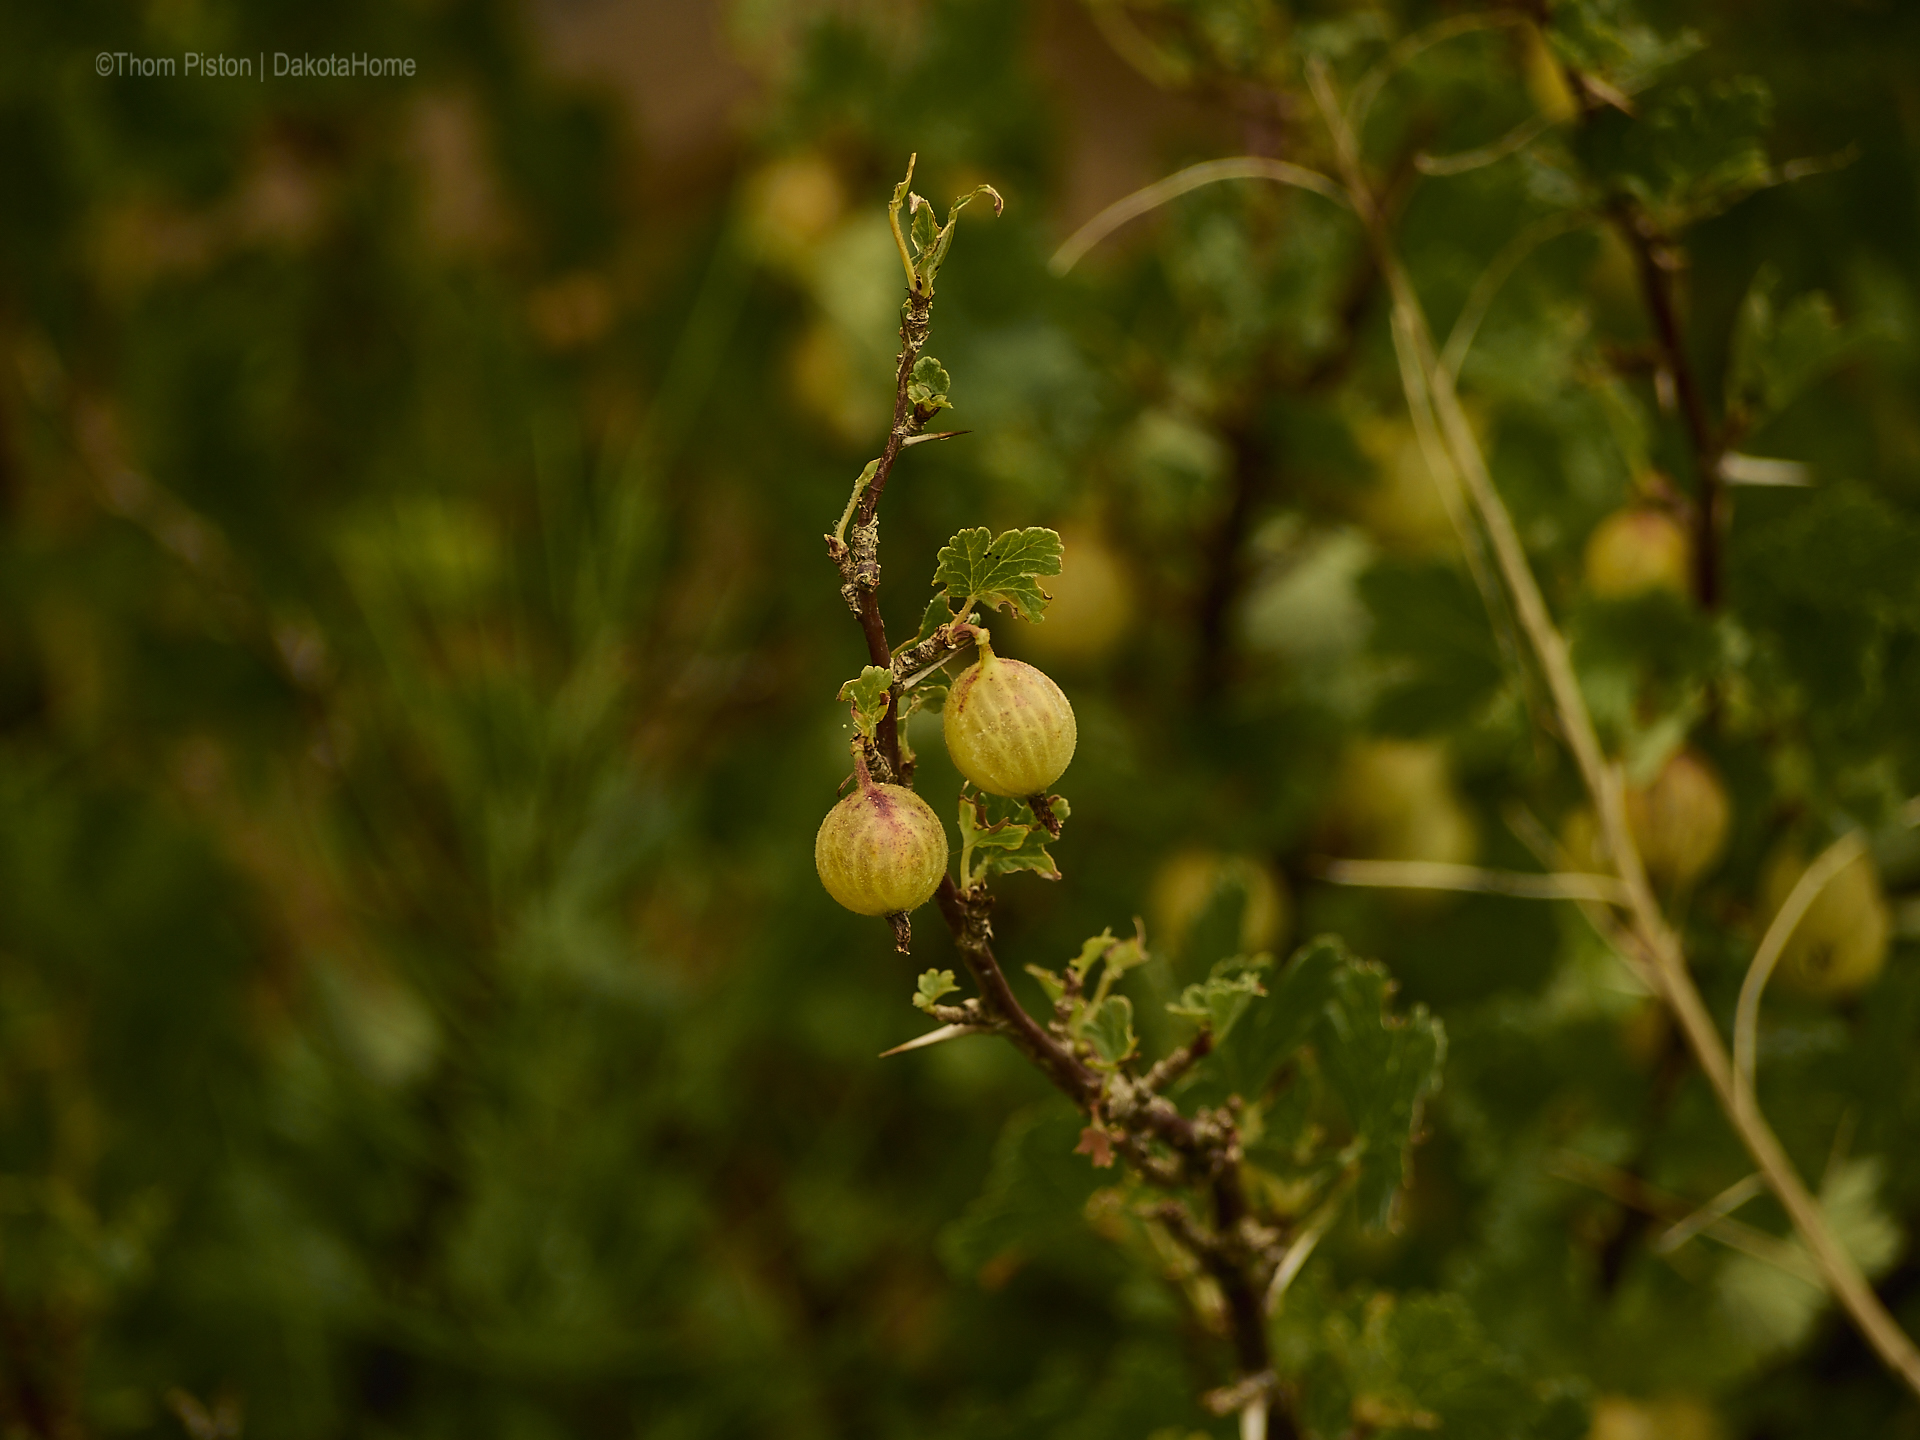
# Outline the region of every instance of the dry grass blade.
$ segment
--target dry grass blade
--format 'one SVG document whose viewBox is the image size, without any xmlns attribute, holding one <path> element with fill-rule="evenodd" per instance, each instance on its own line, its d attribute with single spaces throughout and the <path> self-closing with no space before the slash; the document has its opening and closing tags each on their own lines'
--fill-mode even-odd
<svg viewBox="0 0 1920 1440">
<path fill-rule="evenodd" d="M 1353 207 L 1365 223 L 1393 298 L 1395 343 L 1407 399 L 1432 469 L 1459 475 L 1490 538 L 1505 587 L 1546 678 L 1562 735 L 1577 763 L 1628 900 L 1628 933 L 1647 958 L 1649 974 L 1673 1013 L 1727 1117 L 1791 1218 L 1823 1281 L 1882 1360 L 1920 1395 L 1920 1352 L 1881 1302 L 1837 1237 L 1776 1136 L 1755 1107 L 1742 1101 L 1727 1048 L 1690 976 L 1680 944 L 1659 907 L 1626 819 L 1624 780 L 1619 767 L 1606 759 L 1573 669 L 1566 642 L 1551 617 L 1510 513 L 1492 483 L 1484 457 L 1449 376 L 1438 364 L 1425 314 L 1362 172 L 1356 138 L 1333 93 L 1325 64 L 1316 59 L 1308 64 L 1309 83 L 1333 139 Z M 1443 446 L 1420 419 L 1428 411 L 1438 419 Z"/>
<path fill-rule="evenodd" d="M 1088 251 L 1124 225 L 1170 201 L 1209 184 L 1233 179 L 1264 179 L 1306 190 L 1344 205 L 1348 199 L 1339 185 L 1327 176 L 1306 167 L 1264 157 L 1250 156 L 1203 162 L 1177 172 L 1104 208 L 1064 242 L 1049 262 L 1049 271 L 1057 276 L 1067 274 Z"/>
<path fill-rule="evenodd" d="M 1618 906 L 1628 903 L 1624 888 L 1615 877 L 1581 873 L 1532 874 L 1441 862 L 1344 860 L 1327 861 L 1323 874 L 1329 882 L 1352 886 L 1423 889 L 1499 894 L 1521 898 L 1583 900 Z"/>
</svg>

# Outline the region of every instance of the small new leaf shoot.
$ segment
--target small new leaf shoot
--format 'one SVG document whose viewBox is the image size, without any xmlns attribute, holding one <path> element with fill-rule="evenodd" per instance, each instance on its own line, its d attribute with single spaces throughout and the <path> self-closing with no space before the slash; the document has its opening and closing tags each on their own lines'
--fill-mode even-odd
<svg viewBox="0 0 1920 1440">
<path fill-rule="evenodd" d="M 1174 1015 L 1193 1020 L 1211 1031 L 1217 1042 L 1226 1038 L 1254 998 L 1266 994 L 1256 974 L 1244 972 L 1231 975 L 1216 974 L 1205 981 L 1188 985 L 1177 1000 L 1168 1003 L 1167 1008 Z"/>
<path fill-rule="evenodd" d="M 1109 928 L 1085 941 L 1079 955 L 1069 963 L 1069 968 L 1075 976 L 1084 981 L 1092 966 L 1101 959 L 1118 943 Z"/>
<path fill-rule="evenodd" d="M 1023 812 L 1016 801 L 962 794 L 959 806 L 959 823 L 962 840 L 961 885 L 965 890 L 994 874 L 1031 870 L 1050 880 L 1061 876 L 1046 848 L 1052 842 L 1043 826 L 1023 823 L 1012 817 Z M 1055 807 L 1062 820 L 1068 814 L 1064 801 Z"/>
<path fill-rule="evenodd" d="M 941 998 L 960 989 L 953 971 L 928 969 L 918 977 L 917 993 L 912 997 L 914 1006 L 930 1014 Z"/>
<path fill-rule="evenodd" d="M 932 205 L 919 195 L 911 194 L 908 201 L 909 210 L 911 215 L 910 236 L 917 264 L 924 275 L 926 258 L 939 241 L 939 230 Z"/>
<path fill-rule="evenodd" d="M 1060 975 L 1030 962 L 1025 968 L 1039 983 L 1051 1002 L 1057 1002 L 1065 995 L 1065 983 Z"/>
<path fill-rule="evenodd" d="M 832 538 L 836 544 L 844 544 L 846 530 L 854 515 L 860 499 L 877 473 L 880 462 L 878 458 L 868 462 L 858 476 L 842 516 L 835 528 Z"/>
<path fill-rule="evenodd" d="M 879 723 L 886 713 L 892 680 L 891 670 L 883 667 L 869 665 L 863 668 L 860 676 L 843 684 L 837 698 L 852 705 L 854 724 L 864 740 L 872 741 Z"/>
<path fill-rule="evenodd" d="M 1133 1004 L 1127 996 L 1109 996 L 1095 1008 L 1090 1009 L 1079 1027 L 1080 1033 L 1093 1050 L 1103 1068 L 1116 1068 L 1135 1053 L 1137 1042 L 1133 1027 Z"/>
<path fill-rule="evenodd" d="M 937 358 L 923 355 L 914 365 L 909 379 L 908 398 L 923 419 L 942 409 L 953 408 L 949 395 L 951 376 Z"/>
</svg>

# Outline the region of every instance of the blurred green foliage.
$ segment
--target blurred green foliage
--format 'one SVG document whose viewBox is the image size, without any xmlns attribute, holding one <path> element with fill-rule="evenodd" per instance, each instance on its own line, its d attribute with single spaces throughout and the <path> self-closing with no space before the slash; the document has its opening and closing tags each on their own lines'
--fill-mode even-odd
<svg viewBox="0 0 1920 1440">
<path fill-rule="evenodd" d="M 1295 85 L 1303 56 L 1323 56 L 1349 91 L 1396 40 L 1451 9 L 1187 0 L 1066 7 L 940 0 L 908 8 L 741 3 L 727 25 L 758 86 L 739 133 L 700 166 L 652 157 L 608 97 L 541 63 L 533 13 L 505 5 L 32 4 L 0 11 L 0 1432 L 25 1437 L 245 1432 L 251 1436 L 1179 1436 L 1229 1433 L 1193 1397 L 1232 1378 L 1191 1276 L 1120 1219 L 1074 1142 L 1080 1122 L 1006 1046 L 971 1039 L 878 1061 L 919 1030 L 912 975 L 953 955 L 927 914 L 911 961 L 821 893 L 806 854 L 846 768 L 847 711 L 832 696 L 863 658 L 820 543 L 884 427 L 901 276 L 882 208 L 909 150 L 934 196 L 992 182 L 1008 212 L 962 217 L 933 323 L 957 440 L 912 451 L 888 491 L 883 604 L 897 636 L 919 623 L 938 547 L 967 526 L 1059 528 L 1066 560 L 1046 622 L 996 619 L 995 642 L 1055 674 L 1080 717 L 1060 880 L 1007 875 L 995 921 L 1010 974 L 1144 915 L 1155 959 L 1119 982 L 1150 1052 L 1181 1033 L 1165 1002 L 1236 1007 L 1220 958 L 1336 931 L 1400 984 L 1375 1069 L 1322 1075 L 1353 1123 L 1408 1046 L 1447 1052 L 1393 1231 L 1339 1223 L 1290 1291 L 1272 1337 L 1305 1434 L 1920 1436 L 1920 1410 L 1793 1270 L 1704 1237 L 1663 1249 L 1664 1228 L 1746 1176 L 1745 1157 L 1668 1027 L 1572 909 L 1494 896 L 1403 896 L 1324 883 L 1327 854 L 1538 867 L 1527 837 L 1562 835 L 1579 800 L 1504 621 L 1489 622 L 1403 418 L 1380 283 L 1353 220 L 1316 197 L 1238 183 L 1195 191 L 1051 277 L 1077 156 L 1060 56 L 1096 44 L 1123 95 L 1178 94 L 1156 167 L 1257 149 L 1327 163 Z M 1723 1029 L 1765 919 L 1768 858 L 1867 825 L 1896 922 L 1892 958 L 1862 995 L 1769 994 L 1760 1101 L 1909 1333 L 1920 1328 L 1918 844 L 1886 826 L 1920 781 L 1919 17 L 1901 6 L 1692 3 L 1647 25 L 1610 0 L 1566 0 L 1546 28 L 1486 27 L 1416 52 L 1379 88 L 1363 135 L 1435 322 L 1485 305 L 1461 384 L 1610 743 L 1648 775 L 1683 739 L 1710 758 L 1732 802 L 1725 854 L 1673 908 Z M 1737 451 L 1811 485 L 1733 488 L 1724 604 L 1591 594 L 1582 551 L 1597 521 L 1632 502 L 1683 508 L 1702 478 L 1628 247 L 1603 217 L 1629 202 L 1659 233 L 1707 416 Z M 419 78 L 239 82 L 96 75 L 97 51 L 410 55 Z M 1419 162 L 1493 146 L 1538 111 L 1556 122 L 1494 162 L 1448 174 Z M 1620 98 L 1575 121 L 1552 55 L 1599 76 Z M 924 713 L 919 787 L 944 817 L 957 780 Z M 1280 1010 L 1235 1014 L 1227 1068 L 1259 1064 Z M 1384 1131 L 1369 1152 L 1368 1214 L 1386 1213 L 1402 1156 Z M 1765 1240 L 1786 1226 L 1764 1198 L 1738 1213 Z M 1327 1120 L 1274 1108 L 1269 1144 Z"/>
</svg>

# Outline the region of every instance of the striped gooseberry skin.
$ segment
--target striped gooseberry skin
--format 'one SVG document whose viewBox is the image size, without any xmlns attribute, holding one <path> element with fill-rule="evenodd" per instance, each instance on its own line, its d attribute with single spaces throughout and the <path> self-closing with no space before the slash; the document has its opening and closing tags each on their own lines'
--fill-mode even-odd
<svg viewBox="0 0 1920 1440">
<path fill-rule="evenodd" d="M 1077 727 L 1073 711 L 1064 693 L 1045 673 L 1026 663 L 995 655 L 983 637 L 979 644 L 980 659 L 953 683 L 944 706 L 943 729 L 949 753 L 962 775 L 980 790 L 999 796 L 1021 798 L 1045 792 L 1067 768 L 1077 744 Z"/>
<path fill-rule="evenodd" d="M 816 835 L 816 868 L 826 890 L 840 905 L 862 915 L 883 915 L 914 910 L 930 898 L 947 872 L 948 844 L 944 828 L 932 808 L 914 792 L 898 785 L 873 783 L 863 763 L 856 759 L 857 788 L 829 812 Z"/>
</svg>

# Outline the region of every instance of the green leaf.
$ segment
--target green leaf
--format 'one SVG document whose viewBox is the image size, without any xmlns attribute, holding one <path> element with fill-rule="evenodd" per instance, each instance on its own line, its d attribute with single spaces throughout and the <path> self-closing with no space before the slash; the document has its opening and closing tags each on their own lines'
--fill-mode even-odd
<svg viewBox="0 0 1920 1440">
<path fill-rule="evenodd" d="M 1196 1071 L 1195 1099 L 1235 1093 L 1252 1102 L 1261 1098 L 1281 1063 L 1311 1044 L 1319 1076 L 1348 1117 L 1353 1133 L 1358 1209 L 1365 1224 L 1386 1225 L 1395 1196 L 1404 1183 L 1408 1154 L 1426 1098 L 1437 1088 L 1445 1046 L 1443 1029 L 1421 1006 L 1402 1017 L 1390 1013 L 1391 982 L 1382 966 L 1354 959 L 1337 939 L 1321 938 L 1299 950 L 1262 999 L 1249 988 L 1236 1000 L 1224 989 L 1210 993 L 1205 985 L 1188 988 L 1195 1007 L 1240 1005 L 1231 1027 Z M 1214 978 L 1232 980 L 1233 969 L 1221 968 Z"/>
<path fill-rule="evenodd" d="M 1116 1067 L 1134 1054 L 1138 1046 L 1134 1031 L 1132 1002 L 1127 996 L 1108 996 L 1100 1005 L 1085 1016 L 1078 1026 L 1078 1032 L 1091 1046 L 1105 1067 Z"/>
<path fill-rule="evenodd" d="M 944 685 L 923 683 L 904 692 L 900 703 L 899 718 L 903 722 L 913 714 L 923 710 L 931 714 L 941 714 L 950 687 Z"/>
<path fill-rule="evenodd" d="M 1799 1343 L 1830 1301 L 1821 1287 L 1761 1258 L 1743 1254 L 1728 1257 L 1721 1267 L 1716 1287 L 1729 1313 L 1739 1316 L 1742 1329 L 1760 1353 L 1774 1353 Z M 1882 1276 L 1901 1250 L 1903 1232 L 1877 1199 L 1883 1166 L 1877 1158 L 1846 1159 L 1832 1166 L 1822 1182 L 1819 1200 L 1834 1236 L 1869 1278 Z M 1786 1251 L 1812 1270 L 1812 1258 L 1796 1235 L 1784 1241 Z"/>
<path fill-rule="evenodd" d="M 1026 1258 L 1104 1273 L 1113 1265 L 1111 1253 L 1097 1240 L 1082 1218 L 1087 1199 L 1102 1182 L 1102 1176 L 1073 1152 L 1087 1121 L 1063 1099 L 1054 1097 L 1009 1117 L 996 1144 L 984 1191 L 940 1237 L 938 1248 L 942 1260 L 958 1275 L 975 1279 L 991 1264 L 997 1269 Z"/>
<path fill-rule="evenodd" d="M 1004 201 L 996 189 L 990 185 L 982 184 L 966 195 L 956 198 L 949 207 L 947 217 L 938 237 L 927 273 L 929 283 L 943 262 L 950 247 L 958 215 L 975 199 L 984 194 L 991 198 L 996 218 L 1004 212 Z"/>
<path fill-rule="evenodd" d="M 916 1008 L 929 1012 L 942 997 L 960 989 L 953 971 L 928 969 L 919 976 L 917 991 L 912 1000 Z"/>
<path fill-rule="evenodd" d="M 1404 1183 L 1413 1139 L 1419 1127 L 1424 1102 L 1438 1087 L 1445 1046 L 1444 1030 L 1420 1005 L 1404 1017 L 1393 1016 L 1387 1008 L 1392 986 L 1383 967 L 1349 959 L 1332 973 L 1332 994 L 1320 1012 L 1312 1037 L 1321 1073 L 1346 1110 L 1361 1149 L 1356 1204 L 1363 1223 L 1377 1228 L 1389 1224 L 1394 1200 Z"/>
<path fill-rule="evenodd" d="M 960 211 L 964 210 L 972 201 L 984 195 L 990 199 L 996 218 L 1004 214 L 1004 199 L 993 185 L 982 183 L 967 194 L 956 198 L 950 205 L 945 229 L 950 231 Z"/>
<path fill-rule="evenodd" d="M 1819 291 L 1800 296 L 1782 309 L 1776 309 L 1774 294 L 1780 277 L 1770 265 L 1760 268 L 1740 308 L 1735 327 L 1727 383 L 1726 406 L 1752 426 L 1786 408 L 1796 396 L 1845 353 L 1854 339 L 1840 324 L 1827 297 Z"/>
<path fill-rule="evenodd" d="M 1903 1235 L 1899 1224 L 1878 1199 L 1886 1166 L 1876 1157 L 1856 1157 L 1832 1163 L 1822 1180 L 1819 1198 L 1833 1235 L 1868 1277 L 1876 1280 L 1890 1268 L 1902 1249 Z"/>
<path fill-rule="evenodd" d="M 1102 958 L 1119 943 L 1109 928 L 1085 941 L 1078 956 L 1069 963 L 1069 970 L 1084 982 L 1092 966 Z"/>
<path fill-rule="evenodd" d="M 1310 1082 L 1282 1086 L 1264 1102 L 1242 1108 L 1244 1145 L 1250 1160 L 1280 1172 L 1303 1170 L 1318 1172 L 1323 1180 L 1332 1178 L 1333 1165 L 1329 1165 L 1319 1143 L 1325 1139 L 1324 1128 L 1315 1121 L 1319 1086 Z"/>
<path fill-rule="evenodd" d="M 1314 1354 L 1307 1371 L 1298 1410 L 1301 1423 L 1309 1440 L 1342 1440 L 1353 1433 L 1353 1413 L 1354 1393 L 1350 1382 L 1336 1355 L 1326 1350 L 1319 1350 Z M 1342 1332 L 1334 1330 L 1336 1337 Z"/>
<path fill-rule="evenodd" d="M 975 603 L 996 608 L 1011 607 L 1022 620 L 1038 620 L 1050 597 L 1038 586 L 1037 577 L 1060 574 L 1063 549 L 1058 533 L 1040 526 L 1008 531 L 995 538 L 984 527 L 960 531 L 939 551 L 933 584 L 970 607 Z"/>
<path fill-rule="evenodd" d="M 1280 1064 L 1306 1043 L 1321 1013 L 1333 997 L 1335 977 L 1342 966 L 1351 963 L 1339 942 L 1322 939 L 1300 949 L 1268 989 L 1265 999 L 1251 1001 L 1230 1034 L 1220 1037 L 1203 1070 L 1219 1078 L 1227 1091 L 1254 1101 L 1264 1092 Z"/>
<path fill-rule="evenodd" d="M 1168 1003 L 1167 1008 L 1171 1014 L 1194 1020 L 1209 1029 L 1217 1042 L 1227 1037 L 1255 997 L 1265 995 L 1257 974 L 1246 971 L 1227 975 L 1215 974 L 1206 981 L 1188 985 L 1177 1000 Z"/>
<path fill-rule="evenodd" d="M 861 676 L 842 685 L 838 697 L 841 701 L 852 703 L 854 723 L 863 738 L 873 740 L 878 723 L 886 712 L 892 681 L 891 671 L 884 667 L 870 665 L 862 669 Z"/>
<path fill-rule="evenodd" d="M 1586 1432 L 1584 1406 L 1566 1406 L 1560 1396 L 1541 1394 L 1521 1376 L 1515 1361 L 1489 1340 L 1473 1312 L 1460 1296 L 1424 1294 L 1396 1297 L 1382 1293 L 1370 1298 L 1359 1327 L 1331 1327 L 1329 1334 L 1355 1404 L 1379 1418 L 1380 1428 L 1396 1433 L 1432 1431 L 1461 1440 L 1546 1440 L 1550 1436 L 1574 1437 Z"/>
<path fill-rule="evenodd" d="M 995 874 L 1031 870 L 1050 880 L 1061 876 L 1046 847 L 1053 842 L 1045 829 L 1036 823 L 1023 822 L 1014 816 L 1031 814 L 1022 803 L 998 797 L 978 797 L 962 794 L 959 807 L 959 825 L 962 838 L 961 881 L 965 889 Z M 1070 812 L 1065 801 L 1055 796 L 1054 811 L 1063 822 Z"/>
<path fill-rule="evenodd" d="M 1103 982 L 1109 982 L 1130 970 L 1144 964 L 1152 957 L 1137 935 L 1119 942 L 1106 951 L 1103 956 L 1104 966 Z M 1063 820 L 1067 813 L 1064 800 L 1055 795 L 1052 800 L 1057 813 Z"/>
<path fill-rule="evenodd" d="M 996 216 L 1003 212 L 1005 201 L 991 185 L 980 185 L 967 195 L 957 198 L 949 208 L 945 223 L 935 230 L 930 204 L 915 197 L 913 239 L 916 250 L 916 269 L 921 278 L 923 293 L 931 294 L 935 278 L 948 253 L 959 213 L 975 199 L 984 194 L 992 200 Z"/>
<path fill-rule="evenodd" d="M 923 262 L 939 241 L 939 229 L 931 204 L 916 194 L 909 197 L 909 204 L 911 212 L 910 235 L 917 267 L 930 280 Z"/>
<path fill-rule="evenodd" d="M 1663 71 L 1703 47 L 1704 41 L 1693 31 L 1683 31 L 1672 37 L 1662 37 L 1618 0 L 1565 0 L 1552 8 L 1549 37 L 1554 49 L 1584 72 L 1597 76 L 1620 93 L 1631 96 L 1646 88 Z"/>
<path fill-rule="evenodd" d="M 929 413 L 953 407 L 948 395 L 951 383 L 949 373 L 935 357 L 923 355 L 915 364 L 909 378 L 908 398 L 918 410 Z"/>
<path fill-rule="evenodd" d="M 1046 850 L 1053 840 L 1042 826 L 1015 819 L 1016 814 L 1031 814 L 1024 804 L 993 795 L 961 795 L 960 800 L 960 882 L 967 890 L 990 876 L 1003 876 L 1018 870 L 1031 870 L 1045 879 L 1060 879 L 1060 870 Z M 1053 813 L 1061 820 L 1068 818 L 1069 805 L 1056 794 Z"/>
<path fill-rule="evenodd" d="M 1685 87 L 1674 88 L 1644 115 L 1630 117 L 1608 109 L 1577 133 L 1590 170 L 1612 187 L 1634 196 L 1662 230 L 1670 234 L 1724 210 L 1740 198 L 1777 182 L 1763 140 L 1770 125 L 1772 99 L 1766 85 L 1751 76 L 1716 82 L 1703 91 Z"/>
<path fill-rule="evenodd" d="M 901 648 L 910 649 L 928 640 L 942 627 L 954 621 L 955 617 L 948 597 L 944 593 L 936 595 L 928 602 L 918 632 L 912 642 Z"/>
<path fill-rule="evenodd" d="M 1730 553 L 1730 589 L 1739 615 L 1785 660 L 1785 669 L 1807 695 L 1819 697 L 1819 712 L 1830 724 L 1850 715 L 1869 718 L 1885 710 L 1890 647 L 1920 627 L 1920 572 L 1910 558 L 1920 549 L 1920 523 L 1866 488 L 1843 482 L 1808 491 L 1757 493 L 1745 506 L 1743 543 Z"/>
<path fill-rule="evenodd" d="M 1039 982 L 1051 1002 L 1057 1002 L 1065 995 L 1065 983 L 1059 974 L 1036 964 L 1028 963 L 1024 969 Z"/>
</svg>

